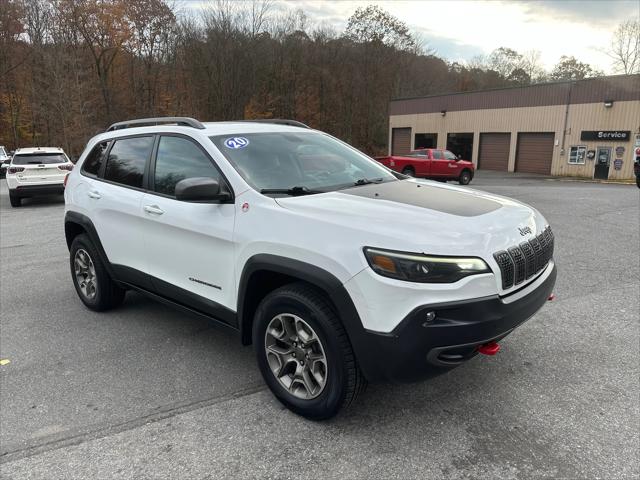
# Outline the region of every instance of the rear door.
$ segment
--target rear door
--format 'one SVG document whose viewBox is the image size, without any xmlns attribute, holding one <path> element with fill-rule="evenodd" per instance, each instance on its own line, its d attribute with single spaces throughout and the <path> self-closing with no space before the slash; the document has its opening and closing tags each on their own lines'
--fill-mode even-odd
<svg viewBox="0 0 640 480">
<path fill-rule="evenodd" d="M 147 268 L 144 254 L 143 227 L 141 212 L 141 205 L 143 194 L 143 181 L 145 169 L 150 158 L 154 142 L 154 135 L 118 138 L 113 142 L 104 162 L 102 162 L 96 175 L 87 172 L 87 168 L 92 168 L 89 156 L 83 165 L 83 185 L 78 188 L 77 194 L 83 198 L 77 203 L 86 205 L 110 263 L 114 265 L 119 277 L 145 287 L 146 272 Z M 98 153 L 101 146 L 97 145 Z"/>
<path fill-rule="evenodd" d="M 154 161 L 151 166 L 149 177 L 149 193 L 144 194 L 142 204 L 145 246 L 145 255 L 154 289 L 160 294 L 229 323 L 235 322 L 231 311 L 235 311 L 233 230 L 235 217 L 235 204 L 195 203 L 180 201 L 175 198 L 175 186 L 180 180 L 197 177 L 213 177 L 223 185 L 226 181 L 213 160 L 202 146 L 193 139 L 182 135 L 167 134 L 159 137 Z"/>
</svg>

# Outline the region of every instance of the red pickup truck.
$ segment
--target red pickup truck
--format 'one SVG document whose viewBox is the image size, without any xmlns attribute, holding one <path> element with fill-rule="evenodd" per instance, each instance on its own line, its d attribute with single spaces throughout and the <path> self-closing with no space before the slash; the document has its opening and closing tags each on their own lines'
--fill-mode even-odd
<svg viewBox="0 0 640 480">
<path fill-rule="evenodd" d="M 411 176 L 428 178 L 438 180 L 456 180 L 462 185 L 468 185 L 474 176 L 475 169 L 474 164 L 469 161 L 460 159 L 454 154 L 447 150 L 429 148 L 415 150 L 405 155 L 396 155 L 380 157 L 375 157 L 376 160 L 393 170 Z"/>
</svg>

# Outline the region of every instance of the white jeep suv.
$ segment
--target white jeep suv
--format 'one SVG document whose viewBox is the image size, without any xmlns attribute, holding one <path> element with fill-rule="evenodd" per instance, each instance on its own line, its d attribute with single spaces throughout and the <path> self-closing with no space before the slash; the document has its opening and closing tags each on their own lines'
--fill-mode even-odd
<svg viewBox="0 0 640 480">
<path fill-rule="evenodd" d="M 460 187 L 402 176 L 331 136 L 294 121 L 281 120 L 202 123 L 184 116 L 119 122 L 91 140 L 67 181 L 65 227 L 72 279 L 81 301 L 93 311 L 118 307 L 129 288 L 237 331 L 242 344 L 253 344 L 262 375 L 275 396 L 291 410 L 312 419 L 329 418 L 354 399 L 368 381 L 415 381 L 448 371 L 480 353 L 495 354 L 500 340 L 537 312 L 550 297 L 556 278 L 551 230 L 542 215 L 533 208 L 513 200 Z"/>
<path fill-rule="evenodd" d="M 73 164 L 62 149 L 53 147 L 38 147 L 36 148 L 21 148 L 16 150 L 6 169 L 6 179 L 9 191 L 10 202 L 13 207 L 20 207 L 22 199 L 41 195 L 62 194 L 64 190 L 64 182 L 67 175 L 73 168 Z"/>
</svg>

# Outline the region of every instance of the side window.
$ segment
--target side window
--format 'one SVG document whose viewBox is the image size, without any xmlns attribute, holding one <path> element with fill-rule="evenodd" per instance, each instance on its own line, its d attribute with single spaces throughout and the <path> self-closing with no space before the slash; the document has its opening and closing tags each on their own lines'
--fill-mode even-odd
<svg viewBox="0 0 640 480">
<path fill-rule="evenodd" d="M 146 160 L 149 158 L 153 144 L 153 136 L 139 137 L 127 138 L 116 140 L 108 155 L 104 179 L 132 187 L 142 188 L 143 179 Z"/>
<path fill-rule="evenodd" d="M 433 155 L 433 159 L 437 160 L 441 160 L 443 159 L 443 155 L 441 150 L 432 150 Z"/>
<path fill-rule="evenodd" d="M 446 160 L 455 160 L 457 159 L 456 155 L 451 152 L 447 150 L 444 151 L 444 156 Z"/>
<path fill-rule="evenodd" d="M 220 174 L 207 155 L 193 142 L 185 138 L 169 136 L 162 136 L 159 143 L 156 160 L 154 180 L 154 190 L 159 193 L 173 196 L 175 192 L 175 187 L 178 182 L 186 178 L 205 177 L 213 178 L 221 182 L 223 181 Z"/>
<path fill-rule="evenodd" d="M 97 176 L 103 163 L 105 154 L 108 146 L 108 142 L 101 142 L 94 147 L 88 155 L 84 161 L 82 167 L 82 172 L 92 176 Z"/>
</svg>

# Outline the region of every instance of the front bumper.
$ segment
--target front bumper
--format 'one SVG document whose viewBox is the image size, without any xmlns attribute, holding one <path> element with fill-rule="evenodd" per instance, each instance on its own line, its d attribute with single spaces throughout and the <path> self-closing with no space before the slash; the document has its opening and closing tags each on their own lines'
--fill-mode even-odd
<svg viewBox="0 0 640 480">
<path fill-rule="evenodd" d="M 10 194 L 15 197 L 26 198 L 37 196 L 64 194 L 64 187 L 63 183 L 54 183 L 56 184 L 32 185 L 19 184 L 14 188 L 10 187 Z"/>
<path fill-rule="evenodd" d="M 476 355 L 478 346 L 504 337 L 532 316 L 545 304 L 553 290 L 557 274 L 555 264 L 552 263 L 539 279 L 531 284 L 535 288 L 525 295 L 517 292 L 505 297 L 494 296 L 477 299 L 420 306 L 413 310 L 390 334 L 367 331 L 359 339 L 358 360 L 365 375 L 370 381 L 393 381 L 406 382 L 417 381 L 444 373 L 460 365 Z M 435 312 L 435 318 L 427 322 L 427 312 Z"/>
</svg>

